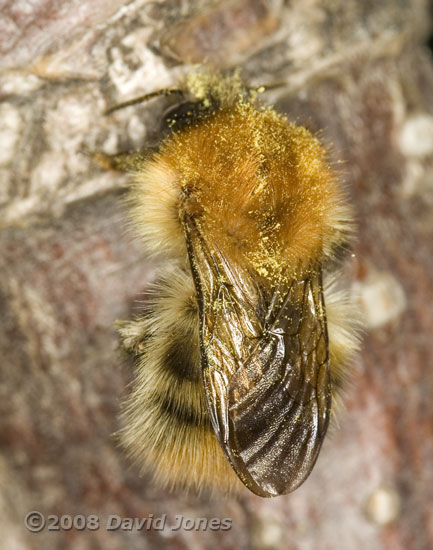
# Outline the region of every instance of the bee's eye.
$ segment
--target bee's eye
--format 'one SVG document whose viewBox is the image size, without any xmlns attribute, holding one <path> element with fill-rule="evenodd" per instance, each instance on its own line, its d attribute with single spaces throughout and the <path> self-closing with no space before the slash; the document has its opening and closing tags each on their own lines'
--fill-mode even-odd
<svg viewBox="0 0 433 550">
<path fill-rule="evenodd" d="M 189 101 L 169 107 L 164 113 L 162 125 L 172 130 L 180 130 L 187 126 L 200 121 L 214 111 L 217 106 L 213 104 L 205 105 L 203 101 Z"/>
</svg>

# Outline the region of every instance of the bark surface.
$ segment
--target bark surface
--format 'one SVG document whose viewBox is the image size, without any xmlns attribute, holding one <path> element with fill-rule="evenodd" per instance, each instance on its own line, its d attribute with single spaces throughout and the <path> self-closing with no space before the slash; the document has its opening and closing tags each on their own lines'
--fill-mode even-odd
<svg viewBox="0 0 433 550">
<path fill-rule="evenodd" d="M 433 65 L 425 45 L 429 30 L 428 4 L 422 0 L 265 2 L 250 0 L 221 2 L 197 1 L 20 0 L 0 2 L 0 460 L 0 548 L 21 550 L 58 549 L 182 549 L 193 548 L 307 550 L 427 550 L 433 548 Z M 153 269 L 127 227 L 123 199 L 126 177 L 98 169 L 85 150 L 113 153 L 141 148 L 158 142 L 157 122 L 166 102 L 156 101 L 103 116 L 105 107 L 178 82 L 194 63 L 206 59 L 222 68 L 240 66 L 245 79 L 253 85 L 283 83 L 263 96 L 289 117 L 321 134 L 346 183 L 355 207 L 359 233 L 348 273 L 366 318 L 366 332 L 338 426 L 328 438 L 309 480 L 292 495 L 269 500 L 245 493 L 238 499 L 218 500 L 159 490 L 129 465 L 115 441 L 119 400 L 126 395 L 133 368 L 120 357 L 113 322 L 136 311 Z M 141 518 L 167 516 L 167 526 L 175 523 L 176 514 L 191 518 L 233 518 L 230 531 L 107 529 L 107 517 Z M 100 529 L 28 532 L 23 517 L 32 510 L 58 515 L 99 515 Z"/>
</svg>

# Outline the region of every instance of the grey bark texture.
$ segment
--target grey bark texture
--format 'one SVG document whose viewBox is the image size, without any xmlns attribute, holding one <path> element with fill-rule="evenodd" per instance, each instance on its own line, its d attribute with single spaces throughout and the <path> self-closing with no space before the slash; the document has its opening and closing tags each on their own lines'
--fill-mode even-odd
<svg viewBox="0 0 433 550">
<path fill-rule="evenodd" d="M 248 0 L 216 2 L 203 1 L 5 0 L 0 1 L 0 446 L 0 549 L 179 549 L 188 548 L 320 550 L 427 550 L 433 548 L 433 65 L 426 47 L 430 18 L 427 0 L 306 0 L 302 2 Z M 338 425 L 326 441 L 314 471 L 304 485 L 291 495 L 267 501 L 246 492 L 238 498 L 216 499 L 160 490 L 128 464 L 112 435 L 119 429 L 118 410 L 133 370 L 118 353 L 114 322 L 138 310 L 137 302 L 152 276 L 152 266 L 128 229 L 122 199 L 127 183 L 125 176 L 99 169 L 84 151 L 118 152 L 143 148 L 158 141 L 157 123 L 165 104 L 159 100 L 103 115 L 104 109 L 120 101 L 178 83 L 194 64 L 204 60 L 223 69 L 238 66 L 250 84 L 281 84 L 262 96 L 287 116 L 321 134 L 355 205 L 358 233 L 348 274 L 365 318 L 366 331 Z M 107 517 L 140 518 L 167 514 L 167 525 L 174 523 L 176 514 L 191 518 L 232 518 L 231 530 L 106 530 Z M 100 529 L 29 532 L 23 519 L 32 509 L 48 515 L 99 515 Z"/>
</svg>

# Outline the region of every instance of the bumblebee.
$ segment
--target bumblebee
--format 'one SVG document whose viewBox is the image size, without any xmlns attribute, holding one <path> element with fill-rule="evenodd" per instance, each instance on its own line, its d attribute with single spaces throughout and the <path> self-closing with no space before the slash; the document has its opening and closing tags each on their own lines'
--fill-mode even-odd
<svg viewBox="0 0 433 550">
<path fill-rule="evenodd" d="M 179 103 L 169 116 L 170 130 L 155 152 L 114 157 L 112 164 L 133 172 L 129 201 L 132 220 L 149 255 L 158 258 L 157 277 L 140 315 L 119 325 L 122 347 L 136 359 L 136 373 L 131 394 L 124 403 L 121 442 L 132 459 L 164 485 L 214 489 L 227 492 L 240 490 L 244 486 L 263 498 L 289 493 L 303 483 L 315 464 L 351 358 L 357 348 L 356 319 L 347 293 L 337 289 L 339 269 L 334 256 L 347 245 L 352 228 L 352 212 L 336 175 L 328 163 L 326 148 L 305 128 L 291 122 L 273 109 L 259 105 L 257 90 L 245 88 L 238 77 L 196 74 L 190 77 Z"/>
</svg>

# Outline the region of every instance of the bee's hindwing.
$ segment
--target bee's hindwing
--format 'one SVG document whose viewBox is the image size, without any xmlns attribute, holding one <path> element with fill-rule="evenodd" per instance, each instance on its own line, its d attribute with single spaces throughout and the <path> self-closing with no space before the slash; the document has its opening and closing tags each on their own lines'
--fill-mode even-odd
<svg viewBox="0 0 433 550">
<path fill-rule="evenodd" d="M 320 270 L 312 269 L 300 280 L 294 280 L 261 288 L 254 276 L 227 260 L 223 252 L 203 234 L 196 220 L 185 215 L 184 224 L 191 267 L 196 287 L 200 312 L 200 334 L 203 377 L 211 422 L 225 454 L 239 478 L 252 491 L 258 495 L 268 497 L 289 493 L 298 487 L 310 473 L 317 458 L 329 421 L 331 402 L 331 388 L 327 331 Z"/>
</svg>

